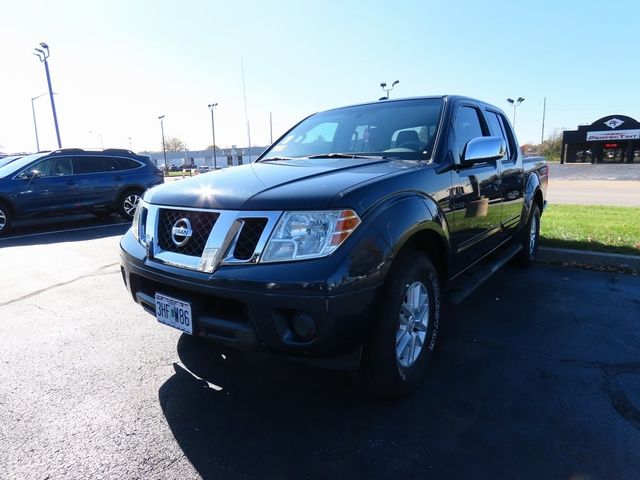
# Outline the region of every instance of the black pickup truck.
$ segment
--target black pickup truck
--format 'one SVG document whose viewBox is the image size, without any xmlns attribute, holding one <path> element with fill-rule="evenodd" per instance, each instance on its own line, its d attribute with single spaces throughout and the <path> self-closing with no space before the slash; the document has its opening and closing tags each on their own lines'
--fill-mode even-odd
<svg viewBox="0 0 640 480">
<path fill-rule="evenodd" d="M 380 101 L 319 112 L 302 120 L 265 151 L 254 163 L 209 173 L 147 190 L 137 209 L 132 227 L 121 240 L 122 276 L 134 300 L 163 323 L 225 346 L 274 352 L 328 366 L 354 369 L 380 395 L 396 397 L 408 394 L 421 384 L 437 341 L 443 300 L 459 301 L 484 279 L 513 256 L 526 266 L 535 259 L 549 170 L 543 158 L 524 158 L 508 120 L 500 108 L 457 95 Z"/>
</svg>

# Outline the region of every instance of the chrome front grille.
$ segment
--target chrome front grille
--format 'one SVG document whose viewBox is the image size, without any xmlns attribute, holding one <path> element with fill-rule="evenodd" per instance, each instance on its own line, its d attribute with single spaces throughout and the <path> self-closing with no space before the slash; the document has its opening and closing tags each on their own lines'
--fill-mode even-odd
<svg viewBox="0 0 640 480">
<path fill-rule="evenodd" d="M 187 208 L 173 208 L 169 206 L 160 206 L 149 204 L 146 218 L 147 246 L 149 260 L 188 269 L 211 273 L 222 265 L 252 264 L 257 262 L 282 212 L 236 211 Z M 184 243 L 184 236 L 175 237 L 174 227 L 184 225 L 183 219 L 187 219 L 191 228 L 189 239 Z"/>
<path fill-rule="evenodd" d="M 191 256 L 201 256 L 204 250 L 206 242 L 219 215 L 217 212 L 209 212 L 193 210 L 175 210 L 162 208 L 159 210 L 158 223 L 158 234 L 157 239 L 159 247 L 163 250 L 174 252 Z M 172 228 L 180 219 L 185 219 L 189 220 L 192 230 L 192 235 L 188 242 L 183 245 L 177 245 L 172 238 Z"/>
</svg>

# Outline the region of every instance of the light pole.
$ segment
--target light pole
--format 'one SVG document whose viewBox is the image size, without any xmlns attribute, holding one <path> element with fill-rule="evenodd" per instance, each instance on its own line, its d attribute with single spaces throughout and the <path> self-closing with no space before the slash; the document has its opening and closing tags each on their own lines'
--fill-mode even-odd
<svg viewBox="0 0 640 480">
<path fill-rule="evenodd" d="M 34 101 L 40 98 L 45 95 L 47 95 L 47 92 L 44 93 L 38 96 L 34 97 L 31 98 L 32 108 L 33 121 L 34 125 L 35 134 L 37 149 L 38 153 L 40 150 L 39 139 L 38 134 L 36 118 L 35 112 Z"/>
<path fill-rule="evenodd" d="M 218 169 L 217 168 L 216 144 L 215 137 L 214 115 L 214 110 L 218 103 L 212 103 L 207 105 L 210 110 L 211 114 L 212 136 L 213 144 L 214 166 L 214 170 Z"/>
<path fill-rule="evenodd" d="M 62 148 L 56 111 L 54 99 L 54 94 L 52 88 L 49 69 L 47 60 L 50 56 L 49 49 L 48 45 L 42 41 L 39 45 L 43 48 L 35 48 L 35 54 L 43 64 L 44 63 L 50 98 L 54 122 L 56 133 L 58 148 Z"/>
<path fill-rule="evenodd" d="M 162 142 L 164 161 L 164 165 L 166 169 L 167 167 L 167 161 L 166 154 L 165 141 L 163 125 L 163 120 L 165 117 L 165 115 L 162 115 L 157 118 L 160 120 L 162 137 Z"/>
<path fill-rule="evenodd" d="M 399 80 L 397 80 L 392 83 L 391 87 L 387 88 L 387 83 L 385 82 L 380 83 L 380 86 L 386 94 L 386 96 L 385 97 L 381 97 L 380 100 L 387 99 L 389 99 L 389 92 L 394 89 L 394 88 L 399 82 Z"/>
<path fill-rule="evenodd" d="M 89 131 L 90 134 L 98 135 L 100 137 L 101 147 L 104 151 L 103 136 L 101 133 L 93 131 Z"/>
<path fill-rule="evenodd" d="M 506 101 L 513 106 L 513 127 L 515 130 L 516 122 L 516 107 L 518 107 L 525 99 L 522 97 L 518 97 L 515 101 L 511 98 L 507 98 Z"/>
</svg>

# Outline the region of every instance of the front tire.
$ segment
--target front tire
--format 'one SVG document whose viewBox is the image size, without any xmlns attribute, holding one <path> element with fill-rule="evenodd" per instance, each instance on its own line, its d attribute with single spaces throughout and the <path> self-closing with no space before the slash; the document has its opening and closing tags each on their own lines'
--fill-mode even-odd
<svg viewBox="0 0 640 480">
<path fill-rule="evenodd" d="M 522 249 L 519 255 L 519 262 L 521 266 L 528 267 L 532 265 L 536 260 L 539 240 L 540 222 L 540 211 L 538 205 L 534 203 L 531 208 L 528 220 L 522 235 Z"/>
<path fill-rule="evenodd" d="M 390 272 L 379 315 L 376 320 L 372 334 L 364 349 L 360 372 L 361 379 L 378 395 L 387 398 L 402 398 L 414 392 L 424 381 L 438 337 L 440 317 L 440 284 L 437 272 L 428 256 L 419 251 L 406 251 L 394 261 Z"/>
<path fill-rule="evenodd" d="M 118 212 L 123 219 L 130 221 L 132 220 L 137 206 L 141 198 L 141 192 L 137 190 L 128 190 L 121 195 L 119 202 Z"/>
<path fill-rule="evenodd" d="M 0 236 L 4 235 L 10 230 L 12 221 L 12 216 L 11 211 L 7 205 L 3 203 L 0 203 Z"/>
</svg>

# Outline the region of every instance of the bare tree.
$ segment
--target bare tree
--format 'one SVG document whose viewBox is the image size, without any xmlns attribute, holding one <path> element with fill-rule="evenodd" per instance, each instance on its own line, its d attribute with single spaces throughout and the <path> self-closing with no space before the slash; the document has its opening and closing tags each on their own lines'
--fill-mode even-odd
<svg viewBox="0 0 640 480">
<path fill-rule="evenodd" d="M 564 129 L 560 128 L 555 129 L 539 147 L 540 154 L 546 157 L 551 160 L 559 160 L 562 146 L 563 133 Z"/>
<path fill-rule="evenodd" d="M 169 137 L 165 139 L 165 147 L 166 151 L 173 152 L 183 151 L 188 148 L 186 144 L 180 139 L 176 137 Z"/>
</svg>

